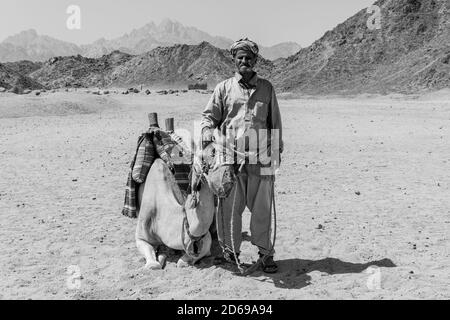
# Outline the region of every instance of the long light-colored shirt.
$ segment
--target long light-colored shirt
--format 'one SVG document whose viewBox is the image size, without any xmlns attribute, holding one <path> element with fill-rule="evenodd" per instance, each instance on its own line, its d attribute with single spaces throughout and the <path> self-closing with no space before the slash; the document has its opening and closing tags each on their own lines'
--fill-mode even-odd
<svg viewBox="0 0 450 320">
<path fill-rule="evenodd" d="M 224 146 L 219 151 L 226 155 L 222 163 L 236 163 L 236 153 L 240 164 L 244 158 L 247 163 L 263 166 L 267 166 L 267 158 L 262 158 L 266 155 L 272 160 L 283 151 L 282 132 L 282 122 L 279 107 L 274 88 L 270 82 L 259 77 L 255 73 L 248 83 L 244 83 L 241 75 L 237 72 L 235 76 L 220 83 L 216 87 L 202 115 L 201 127 L 205 128 L 218 129 L 216 144 Z"/>
</svg>

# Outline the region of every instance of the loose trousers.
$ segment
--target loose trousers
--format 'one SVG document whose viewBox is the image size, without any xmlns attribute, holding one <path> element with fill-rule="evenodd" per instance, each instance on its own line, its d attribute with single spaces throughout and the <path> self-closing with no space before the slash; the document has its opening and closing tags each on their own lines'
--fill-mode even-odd
<svg viewBox="0 0 450 320">
<path fill-rule="evenodd" d="M 261 176 L 255 173 L 260 171 L 255 165 L 245 165 L 241 173 L 237 174 L 237 180 L 228 198 L 221 200 L 217 222 L 217 231 L 219 242 L 224 245 L 226 249 L 233 250 L 231 235 L 231 231 L 233 231 L 233 240 L 236 253 L 240 253 L 240 248 L 242 241 L 242 215 L 246 207 L 250 210 L 251 214 L 250 228 L 252 244 L 258 247 L 260 253 L 265 254 L 273 255 L 274 251 L 272 247 L 271 236 L 271 224 L 272 196 L 274 180 L 272 176 Z M 233 220 L 233 228 L 230 227 Z M 232 219 L 232 212 L 234 215 Z"/>
</svg>

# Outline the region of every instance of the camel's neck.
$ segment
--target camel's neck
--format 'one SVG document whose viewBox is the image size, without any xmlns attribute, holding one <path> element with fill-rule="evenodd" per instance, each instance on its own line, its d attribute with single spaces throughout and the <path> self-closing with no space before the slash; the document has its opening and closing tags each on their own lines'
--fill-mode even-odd
<svg viewBox="0 0 450 320">
<path fill-rule="evenodd" d="M 194 236 L 202 236 L 207 233 L 213 221 L 214 215 L 214 199 L 213 194 L 207 185 L 203 185 L 199 193 L 199 202 L 197 207 L 193 209 L 186 209 L 187 216 L 190 228 L 189 229 L 190 233 Z"/>
</svg>

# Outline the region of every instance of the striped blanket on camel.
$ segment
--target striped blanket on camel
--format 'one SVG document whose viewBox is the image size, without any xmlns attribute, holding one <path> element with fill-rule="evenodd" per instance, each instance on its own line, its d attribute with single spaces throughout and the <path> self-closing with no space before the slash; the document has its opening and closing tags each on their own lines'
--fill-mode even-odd
<svg viewBox="0 0 450 320">
<path fill-rule="evenodd" d="M 125 193 L 124 205 L 122 210 L 122 214 L 131 218 L 137 218 L 139 209 L 137 195 L 140 184 L 144 183 L 148 173 L 155 159 L 160 158 L 167 164 L 174 175 L 177 183 L 183 193 L 187 193 L 189 186 L 189 175 L 192 163 L 192 154 L 190 150 L 184 143 L 180 137 L 173 133 L 168 133 L 158 128 L 150 128 L 147 132 L 143 133 L 138 139 L 136 151 L 132 159 L 128 175 Z M 174 159 L 180 160 L 180 156 L 183 161 L 174 161 Z"/>
</svg>

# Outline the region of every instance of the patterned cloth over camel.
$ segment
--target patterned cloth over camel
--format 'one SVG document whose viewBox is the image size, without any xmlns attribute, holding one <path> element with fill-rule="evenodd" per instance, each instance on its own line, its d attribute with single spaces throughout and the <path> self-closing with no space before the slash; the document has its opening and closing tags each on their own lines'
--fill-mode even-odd
<svg viewBox="0 0 450 320">
<path fill-rule="evenodd" d="M 147 132 L 143 133 L 138 139 L 136 152 L 132 159 L 126 184 L 124 204 L 122 214 L 131 218 L 137 218 L 139 209 L 137 196 L 140 184 L 144 183 L 152 165 L 155 159 L 160 158 L 168 165 L 175 178 L 178 186 L 183 193 L 187 193 L 189 186 L 189 174 L 191 169 L 193 156 L 191 150 L 187 144 L 185 144 L 181 137 L 173 133 L 166 132 L 158 128 L 150 128 Z"/>
</svg>

